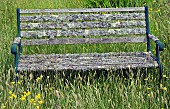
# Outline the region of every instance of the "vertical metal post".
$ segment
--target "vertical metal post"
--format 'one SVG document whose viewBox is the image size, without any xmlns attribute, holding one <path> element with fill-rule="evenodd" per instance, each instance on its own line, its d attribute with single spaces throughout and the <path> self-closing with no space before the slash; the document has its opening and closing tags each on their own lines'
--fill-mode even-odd
<svg viewBox="0 0 170 109">
<path fill-rule="evenodd" d="M 147 52 L 150 52 L 151 51 L 150 44 L 150 38 L 147 36 L 150 34 L 149 21 L 149 17 L 148 12 L 149 14 L 148 9 L 148 8 L 149 7 L 145 6 L 145 16 L 146 26 L 146 30 L 147 44 Z"/>
<path fill-rule="evenodd" d="M 160 45 L 156 44 L 156 58 L 159 65 L 160 65 L 160 61 L 159 50 L 159 46 Z"/>
<path fill-rule="evenodd" d="M 18 51 L 15 55 L 15 63 L 14 61 L 15 65 L 15 69 L 16 77 L 16 82 L 18 82 L 18 62 L 21 51 L 22 53 L 21 42 L 18 46 Z M 17 37 L 21 37 L 20 28 L 20 9 L 18 8 L 16 9 L 17 15 Z"/>
<path fill-rule="evenodd" d="M 15 68 L 16 78 L 16 82 L 18 82 L 18 54 L 19 53 L 15 54 Z"/>
<path fill-rule="evenodd" d="M 163 75 L 163 66 L 160 61 L 160 55 L 159 50 L 159 46 L 160 45 L 156 44 L 156 57 L 159 69 L 159 76 L 160 74 L 159 82 L 161 83 Z"/>
<path fill-rule="evenodd" d="M 17 8 L 17 33 L 18 33 L 17 37 L 21 37 L 20 26 L 20 8 Z M 19 46 L 19 56 L 21 52 L 22 54 L 22 50 L 21 43 L 17 46 Z"/>
</svg>

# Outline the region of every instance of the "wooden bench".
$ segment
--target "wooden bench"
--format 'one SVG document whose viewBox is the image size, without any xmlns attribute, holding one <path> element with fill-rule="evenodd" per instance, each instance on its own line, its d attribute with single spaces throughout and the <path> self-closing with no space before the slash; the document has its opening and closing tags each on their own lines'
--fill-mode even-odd
<svg viewBox="0 0 170 109">
<path fill-rule="evenodd" d="M 27 10 L 17 9 L 17 20 L 18 34 L 13 43 L 11 49 L 12 54 L 14 54 L 15 58 L 15 69 L 16 73 L 20 72 L 29 71 L 46 71 L 50 70 L 54 71 L 71 70 L 78 70 L 82 71 L 103 69 L 107 69 L 115 70 L 119 69 L 136 68 L 147 68 L 154 67 L 159 68 L 160 72 L 160 78 L 162 78 L 162 66 L 160 60 L 159 51 L 162 51 L 164 49 L 164 45 L 155 36 L 150 33 L 149 25 L 148 10 L 148 6 L 144 7 L 140 7 L 118 8 L 102 8 L 80 9 L 31 9 Z M 42 54 L 22 55 L 22 46 L 44 45 L 65 44 L 99 44 L 101 43 L 105 44 L 110 43 L 145 43 L 147 46 L 147 52 L 125 52 L 93 53 L 86 53 L 64 54 Z M 153 40 L 156 44 L 156 56 L 152 55 L 150 44 L 150 40 Z M 96 37 L 91 38 L 91 36 L 100 36 Z"/>
</svg>

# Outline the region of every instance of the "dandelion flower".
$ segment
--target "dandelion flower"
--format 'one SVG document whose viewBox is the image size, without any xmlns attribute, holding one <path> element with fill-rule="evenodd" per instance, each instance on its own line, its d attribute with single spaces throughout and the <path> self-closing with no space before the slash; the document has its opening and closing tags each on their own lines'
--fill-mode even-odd
<svg viewBox="0 0 170 109">
<path fill-rule="evenodd" d="M 20 99 L 20 100 L 25 101 L 26 99 L 25 95 L 24 97 L 23 95 Z"/>
<path fill-rule="evenodd" d="M 18 82 L 19 86 L 21 83 L 19 80 Z"/>
<path fill-rule="evenodd" d="M 27 92 L 26 91 L 22 92 L 24 93 L 25 96 Z"/>
<path fill-rule="evenodd" d="M 164 78 L 166 78 L 166 75 L 163 75 Z"/>
<path fill-rule="evenodd" d="M 7 106 L 2 106 L 3 109 L 7 108 L 5 107 Z"/>
<path fill-rule="evenodd" d="M 39 95 L 38 93 L 35 97 L 36 99 L 40 99 L 41 97 L 40 93 Z"/>
<path fill-rule="evenodd" d="M 160 85 L 161 89 L 163 86 L 161 83 Z"/>
<path fill-rule="evenodd" d="M 30 103 L 34 103 L 36 101 L 33 99 L 34 98 L 30 99 Z"/>
<path fill-rule="evenodd" d="M 38 81 L 42 79 L 39 77 L 37 77 L 36 81 L 38 82 Z"/>
<path fill-rule="evenodd" d="M 13 96 L 10 96 L 10 99 L 13 99 Z"/>
<path fill-rule="evenodd" d="M 143 79 L 146 81 L 149 79 L 147 78 Z"/>
<path fill-rule="evenodd" d="M 15 84 L 15 82 L 10 82 L 13 84 Z"/>
<path fill-rule="evenodd" d="M 37 102 L 40 104 L 43 104 L 43 101 L 41 100 Z"/>
<path fill-rule="evenodd" d="M 168 89 L 165 87 L 162 89 L 166 91 Z"/>
<path fill-rule="evenodd" d="M 157 9 L 159 10 L 155 11 L 159 13 L 160 11 L 160 9 Z"/>
<path fill-rule="evenodd" d="M 40 109 L 40 106 L 36 106 L 36 109 Z"/>
<path fill-rule="evenodd" d="M 28 96 L 32 93 L 28 91 L 25 95 Z"/>
<path fill-rule="evenodd" d="M 152 95 L 148 94 L 149 97 Z"/>
<path fill-rule="evenodd" d="M 9 94 L 12 94 L 12 91 L 10 91 Z"/>
<path fill-rule="evenodd" d="M 10 95 L 14 98 L 16 98 L 18 97 L 14 94 Z"/>
</svg>

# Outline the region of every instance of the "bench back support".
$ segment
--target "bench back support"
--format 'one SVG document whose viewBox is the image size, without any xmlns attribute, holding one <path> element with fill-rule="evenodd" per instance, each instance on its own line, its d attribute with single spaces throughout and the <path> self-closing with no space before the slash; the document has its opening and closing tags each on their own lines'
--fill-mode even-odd
<svg viewBox="0 0 170 109">
<path fill-rule="evenodd" d="M 129 8 L 102 8 L 80 9 L 41 9 L 23 10 L 17 9 L 18 31 L 18 37 L 22 37 L 22 45 L 27 45 L 62 44 L 80 44 L 91 43 L 89 44 L 98 43 L 110 43 L 135 42 L 147 42 L 148 50 L 150 50 L 150 41 L 148 36 L 149 32 L 148 7 L 131 7 Z"/>
</svg>

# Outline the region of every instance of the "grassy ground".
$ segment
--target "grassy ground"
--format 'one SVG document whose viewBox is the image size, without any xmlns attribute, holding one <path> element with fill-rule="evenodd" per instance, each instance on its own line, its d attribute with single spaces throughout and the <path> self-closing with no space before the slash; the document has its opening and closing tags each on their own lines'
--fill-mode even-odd
<svg viewBox="0 0 170 109">
<path fill-rule="evenodd" d="M 98 6 L 99 7 L 110 7 L 108 2 L 104 0 L 105 5 L 101 4 L 90 4 L 85 0 L 51 0 L 47 1 L 43 0 L 1 0 L 0 7 L 0 108 L 14 109 L 16 108 L 21 109 L 28 108 L 26 109 L 42 108 L 46 109 L 47 108 L 51 109 L 60 108 L 90 108 L 94 109 L 97 108 L 134 109 L 144 109 L 148 108 L 155 109 L 166 109 L 170 108 L 170 78 L 170 67 L 170 31 L 168 27 L 170 27 L 170 3 L 168 3 L 168 0 L 151 0 L 145 1 L 135 0 L 135 6 L 141 6 L 148 5 L 150 8 L 150 21 L 151 31 L 154 35 L 158 36 L 160 40 L 164 43 L 166 48 L 161 54 L 161 60 L 164 66 L 164 73 L 163 84 L 159 84 L 156 78 L 158 77 L 158 72 L 153 69 L 149 70 L 147 76 L 143 82 L 142 78 L 139 75 L 141 71 L 140 70 L 130 71 L 130 75 L 128 79 L 124 77 L 115 75 L 119 72 L 109 72 L 108 75 L 103 74 L 99 77 L 97 76 L 98 72 L 90 73 L 92 72 L 86 72 L 90 74 L 83 76 L 77 75 L 71 75 L 72 78 L 67 78 L 56 75 L 52 80 L 51 77 L 44 79 L 44 77 L 39 77 L 34 81 L 26 78 L 26 84 L 23 83 L 22 79 L 16 84 L 14 84 L 14 80 L 12 75 L 14 75 L 13 64 L 13 57 L 10 52 L 10 46 L 14 37 L 16 36 L 16 14 L 15 10 L 18 6 L 23 9 L 36 8 L 74 8 Z M 129 6 L 134 6 L 132 0 L 120 0 L 120 2 L 115 2 L 115 7 L 121 7 L 126 6 L 125 3 Z M 75 49 L 67 49 L 68 47 L 64 45 L 64 52 L 76 52 L 77 50 L 81 52 L 94 52 L 88 49 L 89 46 L 81 51 L 79 46 Z M 96 47 L 93 51 L 97 50 L 99 52 L 105 52 L 108 47 L 112 48 L 114 47 L 109 45 L 103 46 L 101 45 L 95 45 Z M 113 49 L 117 51 L 128 48 L 127 46 L 121 47 L 123 46 L 117 45 L 119 49 Z M 33 53 L 28 48 L 23 52 L 29 52 Z M 137 77 L 133 78 L 133 73 L 137 73 Z M 136 46 L 132 47 L 132 49 L 140 50 L 140 48 L 136 49 Z M 37 48 L 36 48 L 38 52 L 44 52 Z M 155 46 L 152 46 L 154 53 Z M 96 2 L 93 0 L 91 0 L 91 2 Z M 100 49 L 96 46 L 98 46 L 102 49 Z"/>
</svg>

